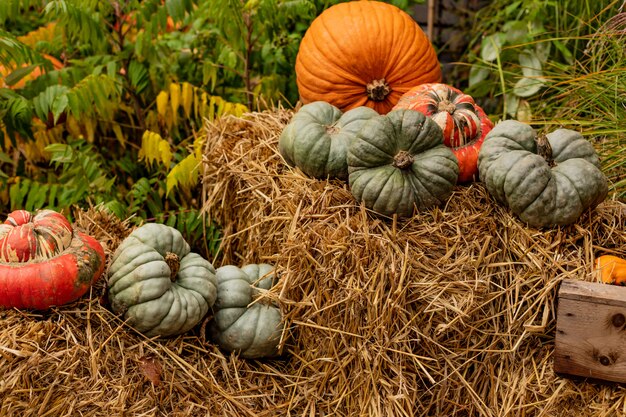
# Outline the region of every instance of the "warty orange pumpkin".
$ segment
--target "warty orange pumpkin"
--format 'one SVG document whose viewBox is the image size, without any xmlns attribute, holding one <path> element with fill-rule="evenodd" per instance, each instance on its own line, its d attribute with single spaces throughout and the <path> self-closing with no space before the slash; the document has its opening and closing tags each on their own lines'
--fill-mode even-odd
<svg viewBox="0 0 626 417">
<path fill-rule="evenodd" d="M 441 70 L 434 48 L 418 24 L 406 13 L 397 7 L 386 3 L 375 1 L 354 1 L 337 4 L 327 9 L 314 20 L 302 39 L 297 56 L 295 68 L 300 99 L 305 103 L 316 101 L 326 101 L 344 111 L 361 106 L 369 106 L 381 114 L 389 112 L 405 92 L 420 84 L 441 81 Z"/>
</svg>

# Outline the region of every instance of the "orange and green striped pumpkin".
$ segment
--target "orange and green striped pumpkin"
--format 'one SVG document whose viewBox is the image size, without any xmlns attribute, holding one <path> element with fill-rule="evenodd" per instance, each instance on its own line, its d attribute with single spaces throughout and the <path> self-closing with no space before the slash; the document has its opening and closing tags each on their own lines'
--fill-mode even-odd
<svg viewBox="0 0 626 417">
<path fill-rule="evenodd" d="M 482 109 L 477 105 L 472 97 L 449 85 L 438 83 L 430 83 L 415 87 L 402 96 L 394 109 L 409 109 L 418 111 L 429 117 L 436 122 L 443 131 L 444 144 L 452 149 L 459 163 L 459 183 L 468 182 L 476 179 L 478 172 L 477 164 L 479 151 L 486 135 L 492 130 L 493 124 Z"/>
</svg>

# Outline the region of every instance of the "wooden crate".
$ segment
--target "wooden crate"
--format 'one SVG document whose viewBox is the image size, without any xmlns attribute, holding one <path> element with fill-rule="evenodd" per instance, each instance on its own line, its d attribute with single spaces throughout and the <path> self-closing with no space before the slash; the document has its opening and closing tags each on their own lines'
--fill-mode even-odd
<svg viewBox="0 0 626 417">
<path fill-rule="evenodd" d="M 588 377 L 618 382 L 626 382 L 626 287 L 564 279 L 559 290 L 554 360 L 554 369 L 557 373 Z"/>
</svg>

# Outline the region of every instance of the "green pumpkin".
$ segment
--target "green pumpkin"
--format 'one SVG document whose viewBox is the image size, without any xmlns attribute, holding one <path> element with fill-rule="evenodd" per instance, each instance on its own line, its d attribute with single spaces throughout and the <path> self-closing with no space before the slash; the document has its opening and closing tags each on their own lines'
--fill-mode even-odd
<svg viewBox="0 0 626 417">
<path fill-rule="evenodd" d="M 251 264 L 240 268 L 230 265 L 218 268 L 216 273 L 218 285 L 217 298 L 214 308 L 214 317 L 209 328 L 211 339 L 223 349 L 230 352 L 238 352 L 243 358 L 256 358 L 276 356 L 282 333 L 282 316 L 280 311 L 276 306 L 264 304 L 258 302 L 251 304 L 258 293 L 258 289 L 268 290 L 274 285 L 275 279 L 272 266 L 267 264 Z"/>
<path fill-rule="evenodd" d="M 479 155 L 479 175 L 491 195 L 499 202 L 509 207 L 521 220 L 534 227 L 542 227 L 571 224 L 575 222 L 585 210 L 595 207 L 604 200 L 608 192 L 607 180 L 601 171 L 598 157 L 592 145 L 576 131 L 565 129 L 559 129 L 545 136 L 547 140 L 541 141 L 532 127 L 519 121 L 508 120 L 500 123 L 487 135 Z"/>
<path fill-rule="evenodd" d="M 183 333 L 189 330 L 202 320 L 214 303 L 217 295 L 217 283 L 214 266 L 199 255 L 190 251 L 190 247 L 177 229 L 161 224 L 148 223 L 138 228 L 122 242 L 114 253 L 108 273 L 108 298 L 114 312 L 122 314 L 131 326 L 148 336 L 169 336 Z"/>
<path fill-rule="evenodd" d="M 433 120 L 414 110 L 394 110 L 385 115 L 380 115 L 367 120 L 348 149 L 349 182 L 352 193 L 357 201 L 364 203 L 367 208 L 385 215 L 412 216 L 415 208 L 422 210 L 442 203 L 450 196 L 458 177 L 459 169 L 457 160 L 452 151 L 444 145 L 443 131 Z"/>
<path fill-rule="evenodd" d="M 279 142 L 279 151 L 289 165 L 296 166 L 309 176 L 320 179 L 331 178 L 347 179 L 348 175 L 346 158 L 347 150 L 349 144 L 365 120 L 379 114 L 369 107 L 358 107 L 343 114 L 337 107 L 322 101 L 318 101 L 303 106 L 293 117 L 291 121 L 282 132 Z"/>
</svg>

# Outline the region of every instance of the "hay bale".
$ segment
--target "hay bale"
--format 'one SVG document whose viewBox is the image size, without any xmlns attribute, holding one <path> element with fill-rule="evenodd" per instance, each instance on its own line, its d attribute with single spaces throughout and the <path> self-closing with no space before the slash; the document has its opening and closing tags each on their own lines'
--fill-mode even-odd
<svg viewBox="0 0 626 417">
<path fill-rule="evenodd" d="M 287 363 L 280 360 L 265 362 L 247 361 L 225 355 L 204 336 L 205 323 L 187 334 L 171 339 L 149 339 L 133 330 L 107 308 L 105 279 L 101 279 L 92 288 L 88 295 L 70 304 L 45 311 L 0 310 L 0 415 L 4 417 L 81 416 L 214 416 L 276 416 L 276 410 L 288 409 L 289 403 L 289 385 L 294 382 L 292 374 L 283 373 Z M 122 240 L 132 231 L 129 224 L 98 208 L 75 212 L 75 227 L 92 235 L 102 243 L 109 258 Z"/>
<path fill-rule="evenodd" d="M 376 216 L 356 206 L 344 183 L 312 180 L 285 166 L 277 152 L 278 134 L 292 113 L 282 110 L 224 119 L 208 127 L 204 182 L 205 209 L 224 225 L 225 240 L 215 266 L 263 261 L 276 264 L 281 276 L 279 285 L 266 295 L 280 304 L 292 339 L 286 343 L 284 359 L 253 361 L 226 354 L 205 338 L 204 324 L 173 339 L 149 339 L 133 330 L 107 308 L 104 278 L 81 300 L 43 312 L 0 310 L 0 416 L 270 416 L 404 416 L 421 415 L 444 416 L 589 416 L 626 414 L 626 402 L 621 386 L 561 379 L 552 372 L 556 287 L 562 278 L 592 279 L 591 267 L 595 254 L 607 252 L 626 256 L 625 205 L 609 200 L 571 227 L 546 231 L 525 228 L 494 202 L 480 184 L 458 188 L 446 207 L 437 208 L 401 222 Z M 95 208 L 75 214 L 76 226 L 101 240 L 109 256 L 132 228 Z"/>
<path fill-rule="evenodd" d="M 600 410 L 626 407 L 619 388 L 561 379 L 552 372 L 556 289 L 563 278 L 593 280 L 592 267 L 596 254 L 607 252 L 626 256 L 626 205 L 609 200 L 571 226 L 543 231 L 526 227 L 491 198 L 480 183 L 457 188 L 445 207 L 435 208 L 403 221 L 382 217 L 357 206 L 344 182 L 314 180 L 285 165 L 277 149 L 278 136 L 293 113 L 281 109 L 271 112 L 248 114 L 241 118 L 228 117 L 208 125 L 203 180 L 204 210 L 224 228 L 220 264 L 236 264 L 266 262 L 275 264 L 282 279 L 269 295 L 283 309 L 292 339 L 285 347 L 288 359 L 278 378 L 291 380 L 284 393 L 256 390 L 255 394 L 272 396 L 276 415 L 435 415 L 439 416 L 570 415 L 595 415 Z"/>
</svg>

